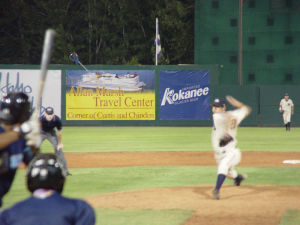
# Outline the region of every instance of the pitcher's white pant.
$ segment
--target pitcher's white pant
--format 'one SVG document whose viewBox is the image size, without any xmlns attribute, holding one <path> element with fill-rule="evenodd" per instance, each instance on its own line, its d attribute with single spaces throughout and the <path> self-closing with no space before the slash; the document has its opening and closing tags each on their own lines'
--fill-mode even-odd
<svg viewBox="0 0 300 225">
<path fill-rule="evenodd" d="M 291 112 L 287 111 L 284 111 L 282 115 L 284 124 L 286 124 L 290 122 L 291 122 Z"/>
<path fill-rule="evenodd" d="M 218 149 L 218 151 L 215 151 L 215 158 L 217 162 L 218 166 L 218 169 L 217 174 L 223 174 L 230 177 L 234 179 L 235 178 L 238 176 L 238 172 L 235 170 L 235 166 L 238 165 L 241 160 L 241 153 L 239 149 L 234 147 L 233 144 L 235 143 L 230 143 L 226 146 Z"/>
</svg>

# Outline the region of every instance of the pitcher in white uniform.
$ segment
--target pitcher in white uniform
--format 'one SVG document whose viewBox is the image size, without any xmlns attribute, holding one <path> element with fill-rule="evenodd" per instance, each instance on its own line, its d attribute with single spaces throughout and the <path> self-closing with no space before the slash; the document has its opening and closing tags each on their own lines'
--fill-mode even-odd
<svg viewBox="0 0 300 225">
<path fill-rule="evenodd" d="M 283 99 L 281 99 L 279 107 L 279 112 L 282 113 L 282 116 L 284 124 L 286 128 L 286 131 L 290 131 L 291 123 L 291 115 L 295 114 L 294 113 L 294 106 L 293 101 L 289 98 L 289 94 L 287 93 L 285 93 L 285 95 Z"/>
<path fill-rule="evenodd" d="M 225 101 L 221 99 L 216 98 L 212 104 L 213 120 L 214 124 L 212 134 L 212 144 L 214 151 L 215 158 L 218 166 L 217 176 L 217 180 L 216 185 L 213 191 L 213 199 L 220 199 L 220 191 L 221 187 L 224 182 L 226 177 L 234 179 L 234 183 L 237 187 L 246 177 L 246 175 L 240 174 L 235 170 L 235 166 L 238 165 L 241 159 L 241 153 L 237 146 L 237 142 L 236 138 L 237 130 L 238 126 L 245 117 L 250 114 L 251 108 L 231 96 L 226 96 L 227 101 L 233 106 L 237 108 L 237 109 L 230 111 L 226 111 Z"/>
</svg>

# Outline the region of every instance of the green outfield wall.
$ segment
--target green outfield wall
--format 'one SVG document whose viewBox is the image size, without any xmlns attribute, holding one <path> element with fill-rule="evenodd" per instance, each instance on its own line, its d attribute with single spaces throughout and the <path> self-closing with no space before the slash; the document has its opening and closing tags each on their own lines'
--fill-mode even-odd
<svg viewBox="0 0 300 225">
<path fill-rule="evenodd" d="M 294 109 L 295 113 L 292 117 L 292 126 L 300 126 L 300 103 L 299 105 L 300 97 L 299 93 L 300 89 L 298 85 L 245 85 L 241 86 L 235 85 L 218 85 L 216 86 L 211 86 L 211 97 L 223 97 L 229 94 L 233 96 L 252 107 L 252 112 L 250 116 L 244 121 L 242 125 L 249 126 L 283 126 L 282 116 L 279 112 L 279 104 L 285 93 L 289 93 L 290 97 L 294 103 Z"/>
<path fill-rule="evenodd" d="M 249 126 L 256 126 L 258 125 L 259 113 L 260 91 L 258 86 L 247 86 L 227 85 L 218 85 L 214 86 L 211 86 L 211 101 L 216 97 L 225 99 L 225 96 L 228 95 L 234 96 L 234 97 L 248 105 L 252 108 L 252 113 L 244 120 L 242 125 Z M 229 110 L 234 109 L 229 105 L 227 105 L 227 109 Z"/>
<path fill-rule="evenodd" d="M 219 75 L 219 65 L 207 65 L 161 66 L 106 66 L 96 65 L 86 66 L 90 70 L 155 70 L 155 120 L 148 121 L 144 120 L 102 120 L 86 121 L 66 120 L 66 70 L 80 70 L 79 66 L 67 65 L 51 65 L 50 70 L 61 70 L 62 81 L 61 84 L 61 108 L 63 124 L 70 126 L 212 126 L 211 115 L 210 113 L 210 120 L 199 121 L 197 120 L 180 120 L 173 121 L 161 120 L 159 118 L 160 107 L 159 94 L 159 75 L 161 70 L 209 70 L 211 79 L 210 84 L 210 103 L 215 97 L 223 98 L 227 95 L 231 95 L 252 107 L 252 112 L 250 116 L 243 121 L 242 126 L 282 126 L 282 122 L 281 115 L 278 110 L 279 102 L 287 91 L 290 95 L 290 98 L 294 101 L 295 107 L 295 114 L 292 118 L 292 125 L 296 126 L 300 126 L 300 106 L 299 85 L 228 85 L 220 84 Z M 38 70 L 40 67 L 36 65 L 0 65 L 0 70 L 10 69 L 19 70 Z M 229 105 L 228 109 L 232 109 Z"/>
<path fill-rule="evenodd" d="M 290 97 L 294 103 L 294 109 L 295 113 L 292 117 L 292 125 L 300 126 L 300 97 L 299 93 L 300 89 L 299 86 L 275 86 L 260 86 L 260 113 L 259 124 L 262 126 L 273 126 L 282 125 L 282 117 L 278 110 L 280 101 L 283 97 L 284 93 L 289 93 Z"/>
</svg>

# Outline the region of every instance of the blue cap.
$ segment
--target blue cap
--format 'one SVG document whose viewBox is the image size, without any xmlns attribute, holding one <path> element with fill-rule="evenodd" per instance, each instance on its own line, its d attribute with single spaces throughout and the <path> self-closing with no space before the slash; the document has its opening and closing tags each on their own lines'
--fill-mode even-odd
<svg viewBox="0 0 300 225">
<path fill-rule="evenodd" d="M 214 100 L 214 101 L 212 105 L 212 106 L 219 107 L 224 107 L 225 105 L 225 101 L 221 99 L 217 98 L 215 99 Z"/>
<path fill-rule="evenodd" d="M 51 107 L 47 107 L 45 110 L 46 114 L 51 115 L 54 113 L 54 109 Z"/>
<path fill-rule="evenodd" d="M 289 96 L 289 94 L 287 93 L 285 93 L 285 96 Z"/>
</svg>

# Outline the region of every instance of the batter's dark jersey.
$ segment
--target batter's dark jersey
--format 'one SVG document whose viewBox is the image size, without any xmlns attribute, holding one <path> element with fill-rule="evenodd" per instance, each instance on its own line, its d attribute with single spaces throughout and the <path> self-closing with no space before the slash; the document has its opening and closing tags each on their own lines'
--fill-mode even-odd
<svg viewBox="0 0 300 225">
<path fill-rule="evenodd" d="M 22 161 L 27 165 L 28 165 L 31 160 L 34 156 L 30 148 L 26 146 L 26 142 L 25 139 L 21 138 L 19 139 L 8 146 L 2 149 L 0 149 L 0 156 L 2 164 L 1 163 L 0 170 L 0 208 L 2 204 L 2 199 L 4 195 L 8 192 L 11 186 L 16 173 L 16 171 Z M 0 133 L 4 133 L 5 131 L 0 125 Z M 4 160 L 6 163 L 3 164 Z"/>
<path fill-rule="evenodd" d="M 54 115 L 53 119 L 51 121 L 47 121 L 46 117 L 43 114 L 40 118 L 42 129 L 45 132 L 51 132 L 56 126 L 57 130 L 62 130 L 62 123 L 60 118 L 56 115 Z"/>
<path fill-rule="evenodd" d="M 0 224 L 3 225 L 95 225 L 95 215 L 93 210 L 90 205 L 83 201 L 82 200 L 66 198 L 62 196 L 55 191 L 51 196 L 42 199 L 34 197 L 33 196 L 23 201 L 18 203 L 9 209 L 3 211 L 0 215 Z"/>
</svg>

